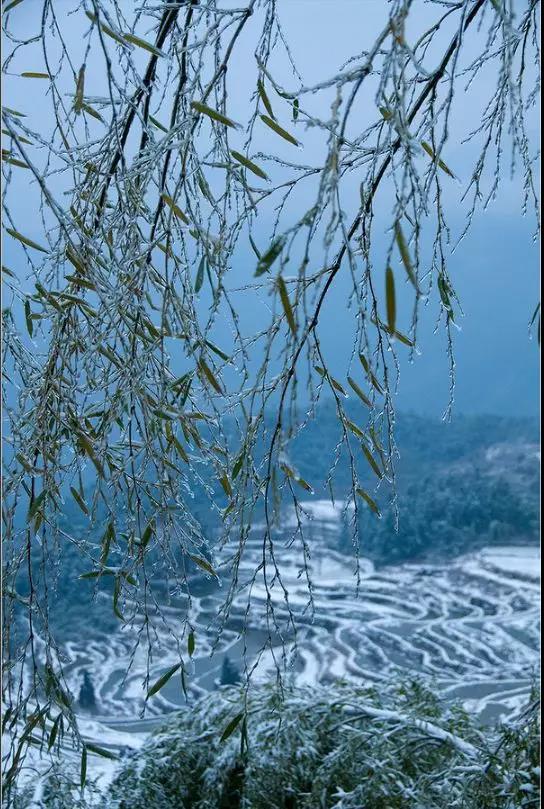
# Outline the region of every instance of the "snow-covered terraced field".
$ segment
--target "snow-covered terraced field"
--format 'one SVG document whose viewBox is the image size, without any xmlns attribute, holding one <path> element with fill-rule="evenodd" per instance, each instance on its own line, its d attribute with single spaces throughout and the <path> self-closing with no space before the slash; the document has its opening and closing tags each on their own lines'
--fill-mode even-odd
<svg viewBox="0 0 544 809">
<path fill-rule="evenodd" d="M 326 682 L 344 677 L 368 684 L 389 677 L 424 677 L 443 696 L 461 699 L 467 708 L 489 722 L 513 712 L 526 698 L 538 661 L 539 625 L 539 555 L 536 547 L 513 547 L 488 549 L 441 564 L 408 564 L 376 570 L 368 560 L 360 560 L 360 585 L 356 594 L 355 559 L 331 550 L 342 524 L 342 508 L 320 501 L 307 505 L 313 591 L 313 615 L 308 606 L 307 580 L 301 572 L 302 549 L 293 538 L 293 519 L 288 517 L 276 541 L 276 555 L 298 628 L 297 652 L 287 669 L 287 676 L 300 683 Z M 82 716 L 88 736 L 115 747 L 139 745 L 143 733 L 155 725 L 160 715 L 186 702 L 177 675 L 147 703 L 145 718 L 141 718 L 146 657 L 144 644 L 134 651 L 137 627 L 109 636 L 67 646 L 68 674 L 76 693 L 84 670 L 90 673 L 96 692 L 97 714 Z M 241 669 L 261 657 L 253 675 L 257 680 L 271 676 L 284 651 L 278 637 L 272 632 L 272 649 L 267 648 L 266 595 L 261 573 L 251 588 L 251 608 L 246 629 L 242 634 L 249 590 L 242 587 L 262 558 L 262 530 L 256 528 L 246 547 L 240 574 L 241 588 L 219 641 L 212 621 L 227 589 L 212 581 L 195 583 L 190 614 L 197 642 L 188 684 L 190 697 L 216 687 L 225 654 Z M 165 631 L 153 656 L 149 682 L 153 682 L 178 660 L 174 637 Z M 277 581 L 268 592 L 284 626 L 287 614 L 283 592 Z M 179 600 L 162 611 L 181 627 L 185 606 Z M 292 647 L 286 634 L 286 651 Z"/>
</svg>

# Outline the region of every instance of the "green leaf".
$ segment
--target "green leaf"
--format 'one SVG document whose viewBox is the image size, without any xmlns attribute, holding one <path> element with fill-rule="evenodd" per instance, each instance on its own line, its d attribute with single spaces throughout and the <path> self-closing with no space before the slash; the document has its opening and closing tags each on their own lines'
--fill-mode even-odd
<svg viewBox="0 0 544 809">
<path fill-rule="evenodd" d="M 205 255 L 201 257 L 195 281 L 194 289 L 195 293 L 199 293 L 202 287 L 204 276 L 206 261 Z"/>
<path fill-rule="evenodd" d="M 168 134 L 169 130 L 164 126 L 155 118 L 153 116 L 149 115 L 149 121 L 156 127 L 164 132 Z"/>
<path fill-rule="evenodd" d="M 68 275 L 64 277 L 68 281 L 77 285 L 78 286 L 83 287 L 92 291 L 96 291 L 96 286 L 92 282 L 81 276 L 72 275 Z"/>
<path fill-rule="evenodd" d="M 31 141 L 24 137 L 19 134 L 17 136 L 13 136 L 8 130 L 2 128 L 1 130 L 2 134 L 6 135 L 8 137 L 13 137 L 16 141 L 29 145 L 33 145 Z M 5 111 L 5 106 L 4 109 Z"/>
<path fill-rule="evenodd" d="M 294 316 L 287 290 L 285 283 L 282 277 L 280 275 L 277 279 L 277 284 L 281 302 L 290 330 L 295 338 L 297 333 L 296 329 L 296 325 Z"/>
<path fill-rule="evenodd" d="M 184 462 L 189 463 L 189 458 L 183 447 L 179 441 L 176 436 L 172 436 L 172 442 L 175 447 L 177 452 L 180 456 Z"/>
<path fill-rule="evenodd" d="M 364 438 L 364 432 L 354 423 L 348 419 L 345 419 L 346 426 L 347 426 L 350 431 L 360 438 Z"/>
<path fill-rule="evenodd" d="M 76 502 L 85 515 L 89 516 L 89 511 L 87 506 L 84 500 L 78 491 L 74 487 L 70 487 L 70 490 Z"/>
<path fill-rule="evenodd" d="M 33 325 L 31 313 L 30 303 L 28 299 L 26 299 L 24 304 L 25 318 L 27 330 L 30 337 L 32 338 L 33 334 Z"/>
<path fill-rule="evenodd" d="M 102 31 L 106 34 L 112 38 L 117 42 L 127 48 L 127 43 L 121 34 L 116 32 L 104 23 L 98 23 Z M 86 15 L 93 23 L 97 21 L 97 17 L 90 12 L 86 11 Z"/>
<path fill-rule="evenodd" d="M 60 712 L 54 721 L 49 735 L 48 744 L 48 751 L 51 750 L 56 740 L 61 722 L 62 722 L 62 714 Z"/>
<path fill-rule="evenodd" d="M 372 469 L 379 479 L 383 479 L 383 474 L 365 443 L 362 443 L 361 446 L 367 460 Z"/>
<path fill-rule="evenodd" d="M 145 548 L 149 542 L 152 536 L 155 532 L 155 523 L 153 518 L 148 524 L 144 531 L 140 540 L 141 547 Z"/>
<path fill-rule="evenodd" d="M 219 479 L 219 481 L 227 497 L 231 498 L 233 493 L 232 488 L 226 474 Z"/>
<path fill-rule="evenodd" d="M 8 107 L 4 105 L 2 108 L 2 111 L 7 113 L 13 116 L 20 117 L 27 117 L 27 115 L 20 112 L 12 108 Z"/>
<path fill-rule="evenodd" d="M 447 280 L 443 274 L 439 274 L 437 284 L 441 300 L 445 308 L 451 311 L 452 307 L 450 297 L 450 288 L 449 284 Z"/>
<path fill-rule="evenodd" d="M 22 2 L 22 0 L 12 0 L 12 2 L 7 5 L 8 6 L 3 7 L 3 13 L 6 13 L 11 10 Z"/>
<path fill-rule="evenodd" d="M 437 161 L 437 159 L 433 149 L 427 142 L 421 140 L 421 145 L 425 151 L 431 158 L 432 160 L 437 162 L 438 166 L 446 173 L 451 177 L 455 179 L 455 175 L 444 162 L 439 157 Z"/>
<path fill-rule="evenodd" d="M 192 657 L 195 649 L 195 636 L 193 631 L 191 631 L 188 636 L 187 644 L 187 648 L 189 656 Z"/>
<path fill-rule="evenodd" d="M 123 33 L 124 40 L 153 54 L 160 57 L 166 57 L 167 55 L 153 44 L 146 41 L 130 33 Z"/>
<path fill-rule="evenodd" d="M 379 517 L 381 517 L 381 513 L 376 503 L 365 490 L 361 488 L 357 488 L 356 492 L 369 506 L 374 513 Z"/>
<path fill-rule="evenodd" d="M 190 554 L 189 555 L 194 563 L 206 572 L 216 578 L 219 578 L 216 572 L 213 568 L 208 561 L 200 557 Z"/>
<path fill-rule="evenodd" d="M 238 457 L 234 464 L 232 471 L 232 479 L 235 480 L 241 470 L 244 461 L 245 455 L 245 451 L 243 450 Z"/>
<path fill-rule="evenodd" d="M 205 343 L 208 348 L 226 362 L 230 362 L 230 357 L 218 347 L 210 341 L 206 340 Z"/>
<path fill-rule="evenodd" d="M 353 378 L 348 376 L 348 382 L 351 387 L 364 404 L 371 408 L 373 407 L 372 403 L 368 397 L 364 393 L 360 387 Z"/>
<path fill-rule="evenodd" d="M 79 444 L 82 449 L 88 456 L 95 467 L 100 477 L 104 477 L 104 471 L 102 465 L 99 460 L 95 456 L 93 447 L 90 441 L 85 434 L 79 432 L 78 440 Z"/>
<path fill-rule="evenodd" d="M 270 128 L 284 139 L 296 146 L 300 145 L 298 141 L 288 132 L 280 126 L 276 121 L 269 117 L 264 115 L 259 116 L 263 122 Z"/>
<path fill-rule="evenodd" d="M 147 693 L 147 698 L 149 698 L 157 693 L 181 667 L 182 663 L 177 663 L 165 672 L 150 688 Z"/>
<path fill-rule="evenodd" d="M 101 757 L 113 760 L 117 760 L 118 756 L 112 751 L 91 743 L 86 743 L 87 750 Z"/>
<path fill-rule="evenodd" d="M 101 550 L 100 563 L 103 567 L 107 561 L 109 553 L 111 543 L 115 538 L 115 532 L 114 527 L 112 522 L 110 521 L 102 537 L 101 544 Z"/>
<path fill-rule="evenodd" d="M 16 158 L 11 157 L 10 155 L 3 151 L 1 156 L 3 161 L 15 166 L 26 169 L 31 168 L 26 163 Z"/>
<path fill-rule="evenodd" d="M 88 104 L 82 101 L 81 109 L 92 117 L 101 122 L 104 123 L 104 120 L 101 115 Z"/>
<path fill-rule="evenodd" d="M 26 71 L 21 73 L 21 77 L 30 78 L 43 79 L 50 80 L 51 78 L 48 73 Z"/>
<path fill-rule="evenodd" d="M 161 196 L 163 200 L 171 209 L 177 218 L 178 218 L 185 224 L 189 224 L 189 220 L 185 214 L 181 210 L 174 202 L 171 197 L 163 193 Z"/>
<path fill-rule="evenodd" d="M 219 742 L 223 742 L 231 736 L 236 729 L 239 724 L 244 717 L 244 712 L 237 714 L 233 719 L 231 719 L 223 731 Z"/>
<path fill-rule="evenodd" d="M 192 102 L 191 105 L 194 110 L 199 113 L 205 115 L 209 118 L 232 128 L 237 128 L 240 126 L 221 113 L 199 102 Z"/>
<path fill-rule="evenodd" d="M 76 82 L 76 91 L 74 101 L 74 110 L 77 115 L 80 114 L 83 106 L 84 92 L 85 70 L 85 65 L 82 65 L 79 71 L 78 76 Z"/>
<path fill-rule="evenodd" d="M 383 394 L 383 390 L 382 387 L 375 376 L 368 362 L 363 354 L 359 354 L 359 359 L 373 386 L 380 394 Z"/>
<path fill-rule="evenodd" d="M 393 333 L 395 332 L 396 324 L 396 304 L 395 283 L 392 269 L 388 266 L 386 269 L 386 277 L 385 281 L 386 289 L 386 303 L 388 326 Z"/>
<path fill-rule="evenodd" d="M 41 490 L 43 491 L 32 500 L 27 516 L 27 522 L 31 522 L 34 518 L 41 507 L 44 503 L 46 496 L 46 490 Z"/>
<path fill-rule="evenodd" d="M 272 265 L 281 253 L 285 244 L 285 236 L 281 236 L 276 238 L 269 248 L 261 257 L 258 263 L 255 275 L 257 277 L 269 270 Z"/>
<path fill-rule="evenodd" d="M 85 787 L 87 772 L 87 749 L 86 745 L 83 745 L 81 755 L 80 778 L 80 784 L 82 790 Z"/>
<path fill-rule="evenodd" d="M 237 161 L 256 175 L 266 180 L 268 179 L 268 175 L 257 165 L 243 155 L 237 151 L 231 149 L 230 153 Z"/>
<path fill-rule="evenodd" d="M 257 83 L 258 92 L 261 99 L 271 119 L 275 118 L 270 101 L 266 92 L 263 81 L 259 79 Z"/>
<path fill-rule="evenodd" d="M 29 238 L 24 236 L 16 230 L 10 228 L 6 228 L 6 232 L 11 236 L 17 240 L 25 245 L 41 252 L 48 253 L 48 250 L 38 244 Z"/>
<path fill-rule="evenodd" d="M 418 290 L 417 281 L 407 244 L 400 224 L 398 221 L 395 225 L 395 235 L 402 261 L 406 270 L 406 272 L 416 291 Z"/>
<path fill-rule="evenodd" d="M 199 359 L 198 366 L 201 371 L 210 384 L 218 394 L 223 395 L 223 391 L 217 379 L 209 367 L 206 363 L 204 359 Z"/>
</svg>

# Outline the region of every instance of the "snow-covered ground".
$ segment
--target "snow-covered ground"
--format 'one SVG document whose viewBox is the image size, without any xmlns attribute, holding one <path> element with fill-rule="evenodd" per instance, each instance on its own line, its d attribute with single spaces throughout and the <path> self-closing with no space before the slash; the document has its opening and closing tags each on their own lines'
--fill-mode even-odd
<svg viewBox="0 0 544 809">
<path fill-rule="evenodd" d="M 268 569 L 268 595 L 261 571 L 250 587 L 246 586 L 262 556 L 264 528 L 256 528 L 248 542 L 240 570 L 240 588 L 212 657 L 211 650 L 218 631 L 214 619 L 227 589 L 211 582 L 192 595 L 191 622 L 195 630 L 196 646 L 189 682 L 189 699 L 215 687 L 225 654 L 241 669 L 260 661 L 253 674 L 256 680 L 270 677 L 278 660 L 289 659 L 285 675 L 299 683 L 328 682 L 343 678 L 371 683 L 390 677 L 421 677 L 433 683 L 437 693 L 462 700 L 466 707 L 486 721 L 508 716 L 526 699 L 538 661 L 539 629 L 539 555 L 537 547 L 490 548 L 440 564 L 408 564 L 376 570 L 368 560 L 359 560 L 359 592 L 356 588 L 355 559 L 332 550 L 341 527 L 343 507 L 319 501 L 307 504 L 305 522 L 311 523 L 308 540 L 314 609 L 308 606 L 308 582 L 302 569 L 303 549 L 294 532 L 297 522 L 293 514 L 286 516 L 284 527 L 275 540 L 275 556 L 281 571 L 282 587 Z M 68 680 L 77 694 L 83 671 L 89 671 L 96 692 L 97 712 L 91 717 L 82 713 L 84 735 L 95 743 L 115 749 L 139 746 L 161 715 L 185 703 L 179 676 L 174 677 L 147 704 L 145 720 L 141 718 L 146 657 L 144 644 L 133 650 L 138 628 L 120 629 L 115 635 L 72 643 L 66 648 Z M 158 630 L 159 645 L 154 652 L 149 674 L 151 683 L 179 659 L 170 633 Z M 285 591 L 298 628 L 296 658 L 291 655 L 292 637 L 288 633 Z M 266 616 L 267 594 L 286 640 L 284 648 Z M 162 609 L 174 625 L 184 615 L 185 603 L 178 602 Z M 112 762 L 94 758 L 93 767 L 105 767 L 104 778 Z M 246 626 L 242 633 L 249 598 L 250 605 Z"/>
</svg>

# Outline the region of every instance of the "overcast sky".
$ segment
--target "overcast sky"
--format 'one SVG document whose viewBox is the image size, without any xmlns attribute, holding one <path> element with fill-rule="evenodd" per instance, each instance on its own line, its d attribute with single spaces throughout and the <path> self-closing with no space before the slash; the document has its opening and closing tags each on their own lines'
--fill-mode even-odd
<svg viewBox="0 0 544 809">
<path fill-rule="evenodd" d="M 538 250 L 532 239 L 535 228 L 534 217 L 521 217 L 521 180 L 506 177 L 498 200 L 476 218 L 473 229 L 450 259 L 449 270 L 465 313 L 456 336 L 457 386 L 456 393 L 457 413 L 537 414 L 539 351 L 535 342 L 528 339 L 528 323 L 539 296 Z M 305 83 L 311 84 L 335 74 L 347 58 L 370 46 L 384 23 L 385 2 L 377 0 L 280 0 L 277 7 L 296 62 Z M 449 379 L 443 332 L 434 333 L 437 309 L 435 304 L 423 312 L 419 344 L 421 354 L 411 366 L 403 362 L 397 407 L 440 416 L 448 401 Z M 327 304 L 320 326 L 321 339 L 329 346 L 330 371 L 341 376 L 346 372 L 343 359 L 350 353 L 352 332 L 351 321 L 345 315 L 346 283 L 339 277 Z M 448 160 L 462 181 L 470 169 L 470 147 L 462 147 L 461 140 L 473 126 L 492 84 L 487 74 L 457 105 L 447 151 Z M 50 107 L 43 82 L 7 77 L 3 87 L 4 103 L 27 113 L 31 128 L 48 119 Z M 229 70 L 229 87 L 232 118 L 241 119 L 247 101 L 248 77 L 256 74 L 250 28 Z M 10 190 L 10 209 L 21 231 L 38 241 L 43 240 L 43 227 L 28 201 L 36 199 L 27 179 L 18 178 L 17 197 Z M 13 11 L 13 24 L 28 36 L 34 32 L 41 1 L 26 0 Z M 458 201 L 464 186 L 453 183 L 447 191 L 453 233 L 462 231 L 465 213 Z M 78 64 L 79 39 L 88 22 L 80 10 L 75 16 L 62 18 L 73 44 L 74 62 Z M 4 263 L 24 277 L 23 253 L 8 236 L 4 238 Z M 237 284 L 249 264 L 254 267 L 254 255 L 244 247 L 238 250 L 233 275 Z M 421 2 L 411 16 L 410 31 L 424 28 L 430 11 Z M 310 132 L 304 140 L 305 160 L 311 161 L 320 157 L 320 145 Z M 35 64 L 15 60 L 12 70 L 44 70 L 38 45 L 34 50 Z M 272 63 L 276 77 L 290 87 L 297 85 L 282 62 Z M 58 11 L 71 11 L 78 5 L 70 0 L 60 0 L 54 5 Z M 538 138 L 537 118 L 529 124 L 534 138 Z M 99 95 L 105 92 L 98 82 L 89 92 Z M 92 55 L 88 75 L 93 76 Z M 267 224 L 263 221 L 263 239 Z"/>
</svg>

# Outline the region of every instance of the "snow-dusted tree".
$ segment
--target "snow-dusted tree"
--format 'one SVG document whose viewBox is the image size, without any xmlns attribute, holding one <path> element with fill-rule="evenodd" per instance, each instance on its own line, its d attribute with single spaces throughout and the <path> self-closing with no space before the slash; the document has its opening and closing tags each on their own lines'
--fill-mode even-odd
<svg viewBox="0 0 544 809">
<path fill-rule="evenodd" d="M 358 508 L 378 510 L 372 490 L 362 486 L 362 469 L 370 469 L 378 481 L 393 481 L 395 456 L 393 394 L 397 384 L 399 352 L 416 352 L 419 307 L 429 301 L 447 334 L 453 386 L 452 326 L 460 310 L 446 259 L 479 209 L 495 197 L 508 163 L 523 176 L 522 208 L 535 207 L 534 156 L 525 121 L 537 97 L 538 0 L 435 0 L 424 4 L 403 0 L 380 4 L 384 24 L 372 42 L 361 30 L 361 46 L 331 78 L 312 85 L 300 77 L 281 25 L 281 4 L 271 0 L 184 2 L 101 0 L 32 3 L 30 31 L 22 0 L 4 3 L 5 75 L 44 89 L 49 113 L 34 120 L 31 99 L 22 97 L 18 109 L 3 107 L 4 239 L 18 249 L 17 264 L 4 271 L 3 352 L 5 375 L 4 579 L 5 707 L 12 740 L 6 784 L 13 781 L 29 744 L 44 736 L 50 748 L 68 727 L 79 737 L 48 614 L 53 571 L 63 570 L 63 547 L 70 544 L 86 562 L 85 577 L 110 584 L 117 619 L 138 626 L 137 641 L 152 646 L 155 621 L 164 622 L 157 583 L 167 580 L 170 592 L 187 592 L 187 574 L 196 568 L 215 578 L 214 552 L 192 508 L 191 492 L 202 489 L 221 527 L 219 544 L 228 550 L 229 586 L 220 618 L 225 621 L 240 584 L 239 567 L 256 513 L 263 511 L 262 556 L 252 578 L 267 591 L 283 588 L 282 559 L 272 530 L 283 499 L 289 498 L 300 515 L 299 496 L 317 483 L 302 479 L 289 459 L 290 442 L 301 433 L 324 392 L 335 398 L 339 440 L 331 448 L 330 488 L 340 452 L 350 460 L 352 488 L 341 496 L 350 503 L 356 548 Z M 340 276 L 347 291 L 342 317 L 353 319 L 353 348 L 340 379 L 328 370 L 335 347 L 320 335 L 319 325 Z M 450 163 L 448 133 L 469 91 L 480 100 L 481 114 L 467 126 L 467 171 Z M 294 630 L 286 589 L 281 600 L 264 599 L 269 637 Z M 89 521 L 90 532 L 75 532 L 58 522 L 68 497 Z M 466 205 L 466 227 L 453 238 L 448 225 L 449 205 Z M 358 424 L 347 417 L 343 400 L 348 392 L 362 404 Z M 307 570 L 308 549 L 300 521 L 293 537 Z M 187 642 L 176 629 L 180 669 L 186 670 Z M 245 54 L 243 81 L 230 79 L 238 54 Z"/>
</svg>

